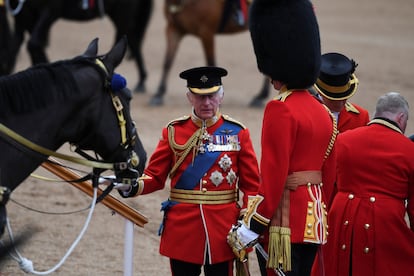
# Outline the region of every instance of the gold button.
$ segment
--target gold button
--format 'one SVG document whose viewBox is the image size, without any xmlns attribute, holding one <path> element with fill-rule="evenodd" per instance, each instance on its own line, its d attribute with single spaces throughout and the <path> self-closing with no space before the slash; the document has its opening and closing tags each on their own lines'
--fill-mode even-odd
<svg viewBox="0 0 414 276">
<path fill-rule="evenodd" d="M 311 230 L 310 230 L 308 230 L 306 231 L 309 236 L 312 232 Z"/>
<path fill-rule="evenodd" d="M 370 199 L 370 203 L 371 201 L 372 203 L 376 201 L 376 198 L 374 197 L 370 197 L 369 201 Z"/>
<path fill-rule="evenodd" d="M 307 186 L 310 187 L 311 185 L 310 181 L 309 183 L 308 181 Z"/>
<path fill-rule="evenodd" d="M 349 221 L 347 219 L 344 223 L 345 226 L 349 224 Z"/>
<path fill-rule="evenodd" d="M 204 193 L 207 192 L 207 188 L 202 188 L 202 192 Z"/>
<path fill-rule="evenodd" d="M 205 185 L 207 184 L 207 180 L 202 180 L 202 184 Z"/>
<path fill-rule="evenodd" d="M 308 211 L 308 215 L 313 215 L 313 212 L 312 211 Z"/>
<path fill-rule="evenodd" d="M 346 245 L 344 243 L 341 248 L 343 250 L 347 249 L 346 248 Z"/>
<path fill-rule="evenodd" d="M 323 183 L 320 183 L 320 187 L 324 186 L 323 185 Z"/>
<path fill-rule="evenodd" d="M 364 253 L 367 253 L 365 254 L 369 253 L 369 248 L 367 247 L 364 248 Z"/>
<path fill-rule="evenodd" d="M 348 197 L 349 199 L 353 199 L 354 197 L 354 195 L 353 194 L 349 194 Z"/>
<path fill-rule="evenodd" d="M 371 224 L 365 224 L 364 227 L 365 229 L 369 229 L 370 225 Z"/>
<path fill-rule="evenodd" d="M 313 207 L 313 203 L 311 202 L 308 203 L 308 208 L 312 208 Z"/>
<path fill-rule="evenodd" d="M 322 206 L 323 206 L 323 209 L 326 209 L 326 204 L 324 202 Z"/>
<path fill-rule="evenodd" d="M 312 223 L 308 223 L 307 226 L 308 228 L 312 228 L 313 224 Z"/>
</svg>

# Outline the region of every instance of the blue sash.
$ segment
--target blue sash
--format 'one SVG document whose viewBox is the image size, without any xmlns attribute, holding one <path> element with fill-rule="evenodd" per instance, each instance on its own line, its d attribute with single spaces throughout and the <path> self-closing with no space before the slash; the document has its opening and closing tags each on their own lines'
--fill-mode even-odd
<svg viewBox="0 0 414 276">
<path fill-rule="evenodd" d="M 194 158 L 194 162 L 188 166 L 179 179 L 176 184 L 174 188 L 179 189 L 189 190 L 193 190 L 197 185 L 202 177 L 211 167 L 220 155 L 222 151 L 210 151 L 206 150 L 203 154 L 199 154 Z M 221 136 L 220 132 L 225 133 L 226 130 L 227 135 L 237 135 L 242 128 L 238 125 L 225 121 L 213 134 L 213 136 Z M 166 218 L 167 212 L 171 207 L 179 203 L 169 199 L 161 203 L 161 210 L 159 211 L 164 211 L 164 215 L 158 231 L 159 236 L 163 233 L 164 222 Z"/>
<path fill-rule="evenodd" d="M 188 166 L 181 176 L 177 182 L 174 188 L 179 189 L 192 190 L 199 182 L 202 177 L 209 169 L 214 163 L 220 155 L 222 153 L 219 151 L 215 151 L 211 152 L 206 149 L 205 153 L 199 154 L 194 158 L 194 162 Z M 237 135 L 241 129 L 241 127 L 235 124 L 225 121 L 212 135 L 217 135 L 224 130 L 229 131 L 229 135 Z"/>
</svg>

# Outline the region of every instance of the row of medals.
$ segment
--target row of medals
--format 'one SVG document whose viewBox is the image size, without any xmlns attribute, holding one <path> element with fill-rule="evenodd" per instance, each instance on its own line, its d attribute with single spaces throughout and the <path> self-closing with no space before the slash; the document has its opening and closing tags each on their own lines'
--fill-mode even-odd
<svg viewBox="0 0 414 276">
<path fill-rule="evenodd" d="M 206 153 L 206 151 L 210 152 L 223 151 L 240 151 L 240 145 L 239 140 L 237 135 L 231 135 L 227 134 L 223 135 L 210 135 L 204 127 L 204 131 L 200 138 L 200 141 L 198 147 L 198 153 L 202 154 Z M 218 162 L 219 167 L 222 169 L 223 173 L 217 170 L 212 172 L 210 178 L 211 182 L 217 187 L 222 184 L 224 180 L 231 186 L 236 182 L 237 176 L 231 167 L 232 165 L 232 161 L 230 157 L 225 153 Z"/>
</svg>

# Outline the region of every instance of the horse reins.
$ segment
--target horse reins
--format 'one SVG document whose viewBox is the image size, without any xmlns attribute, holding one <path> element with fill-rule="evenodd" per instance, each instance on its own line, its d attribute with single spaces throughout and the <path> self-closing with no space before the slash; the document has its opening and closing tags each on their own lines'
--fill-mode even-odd
<svg viewBox="0 0 414 276">
<path fill-rule="evenodd" d="M 139 163 L 139 159 L 135 151 L 131 149 L 131 155 L 129 159 L 123 162 L 119 162 L 111 163 L 99 161 L 97 158 L 91 156 L 79 148 L 79 146 L 75 145 L 75 152 L 85 158 L 85 159 L 72 156 L 56 152 L 36 144 L 15 132 L 1 123 L 0 124 L 0 135 L 7 139 L 7 138 L 29 149 L 42 155 L 55 157 L 56 158 L 74 163 L 94 168 L 94 176 L 98 171 L 98 175 L 105 170 L 123 171 L 128 169 L 130 166 L 137 167 Z M 134 127 L 128 127 L 128 125 L 124 115 L 124 108 L 122 102 L 118 96 L 113 94 L 109 81 L 110 77 L 109 73 L 105 65 L 99 58 L 95 58 L 93 62 L 87 59 L 88 63 L 99 69 L 98 71 L 103 73 L 105 81 L 104 87 L 109 90 L 113 105 L 115 109 L 121 136 L 121 142 L 117 150 L 111 155 L 115 155 L 120 150 L 124 150 L 134 146 L 136 138 L 136 132 Z M 134 125 L 132 121 L 129 125 Z M 86 179 L 83 177 L 82 181 Z"/>
</svg>

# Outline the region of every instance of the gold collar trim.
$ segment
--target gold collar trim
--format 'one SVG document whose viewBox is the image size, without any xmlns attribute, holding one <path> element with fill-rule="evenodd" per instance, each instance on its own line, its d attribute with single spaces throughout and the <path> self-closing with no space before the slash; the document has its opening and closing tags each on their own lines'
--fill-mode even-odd
<svg viewBox="0 0 414 276">
<path fill-rule="evenodd" d="M 204 127 L 209 127 L 215 124 L 221 118 L 221 114 L 218 110 L 216 113 L 212 118 L 205 120 L 203 120 L 197 116 L 194 112 L 194 108 L 191 115 L 191 121 L 192 119 L 193 123 L 200 127 L 206 126 Z"/>
<path fill-rule="evenodd" d="M 352 112 L 356 114 L 360 114 L 360 111 L 351 103 L 347 101 L 345 104 L 345 108 L 347 112 Z"/>
<path fill-rule="evenodd" d="M 400 128 L 399 128 L 393 124 L 383 119 L 377 118 L 376 118 L 372 120 L 368 123 L 368 125 L 375 124 L 379 124 L 383 125 L 400 133 L 403 134 L 403 133 Z"/>
</svg>

